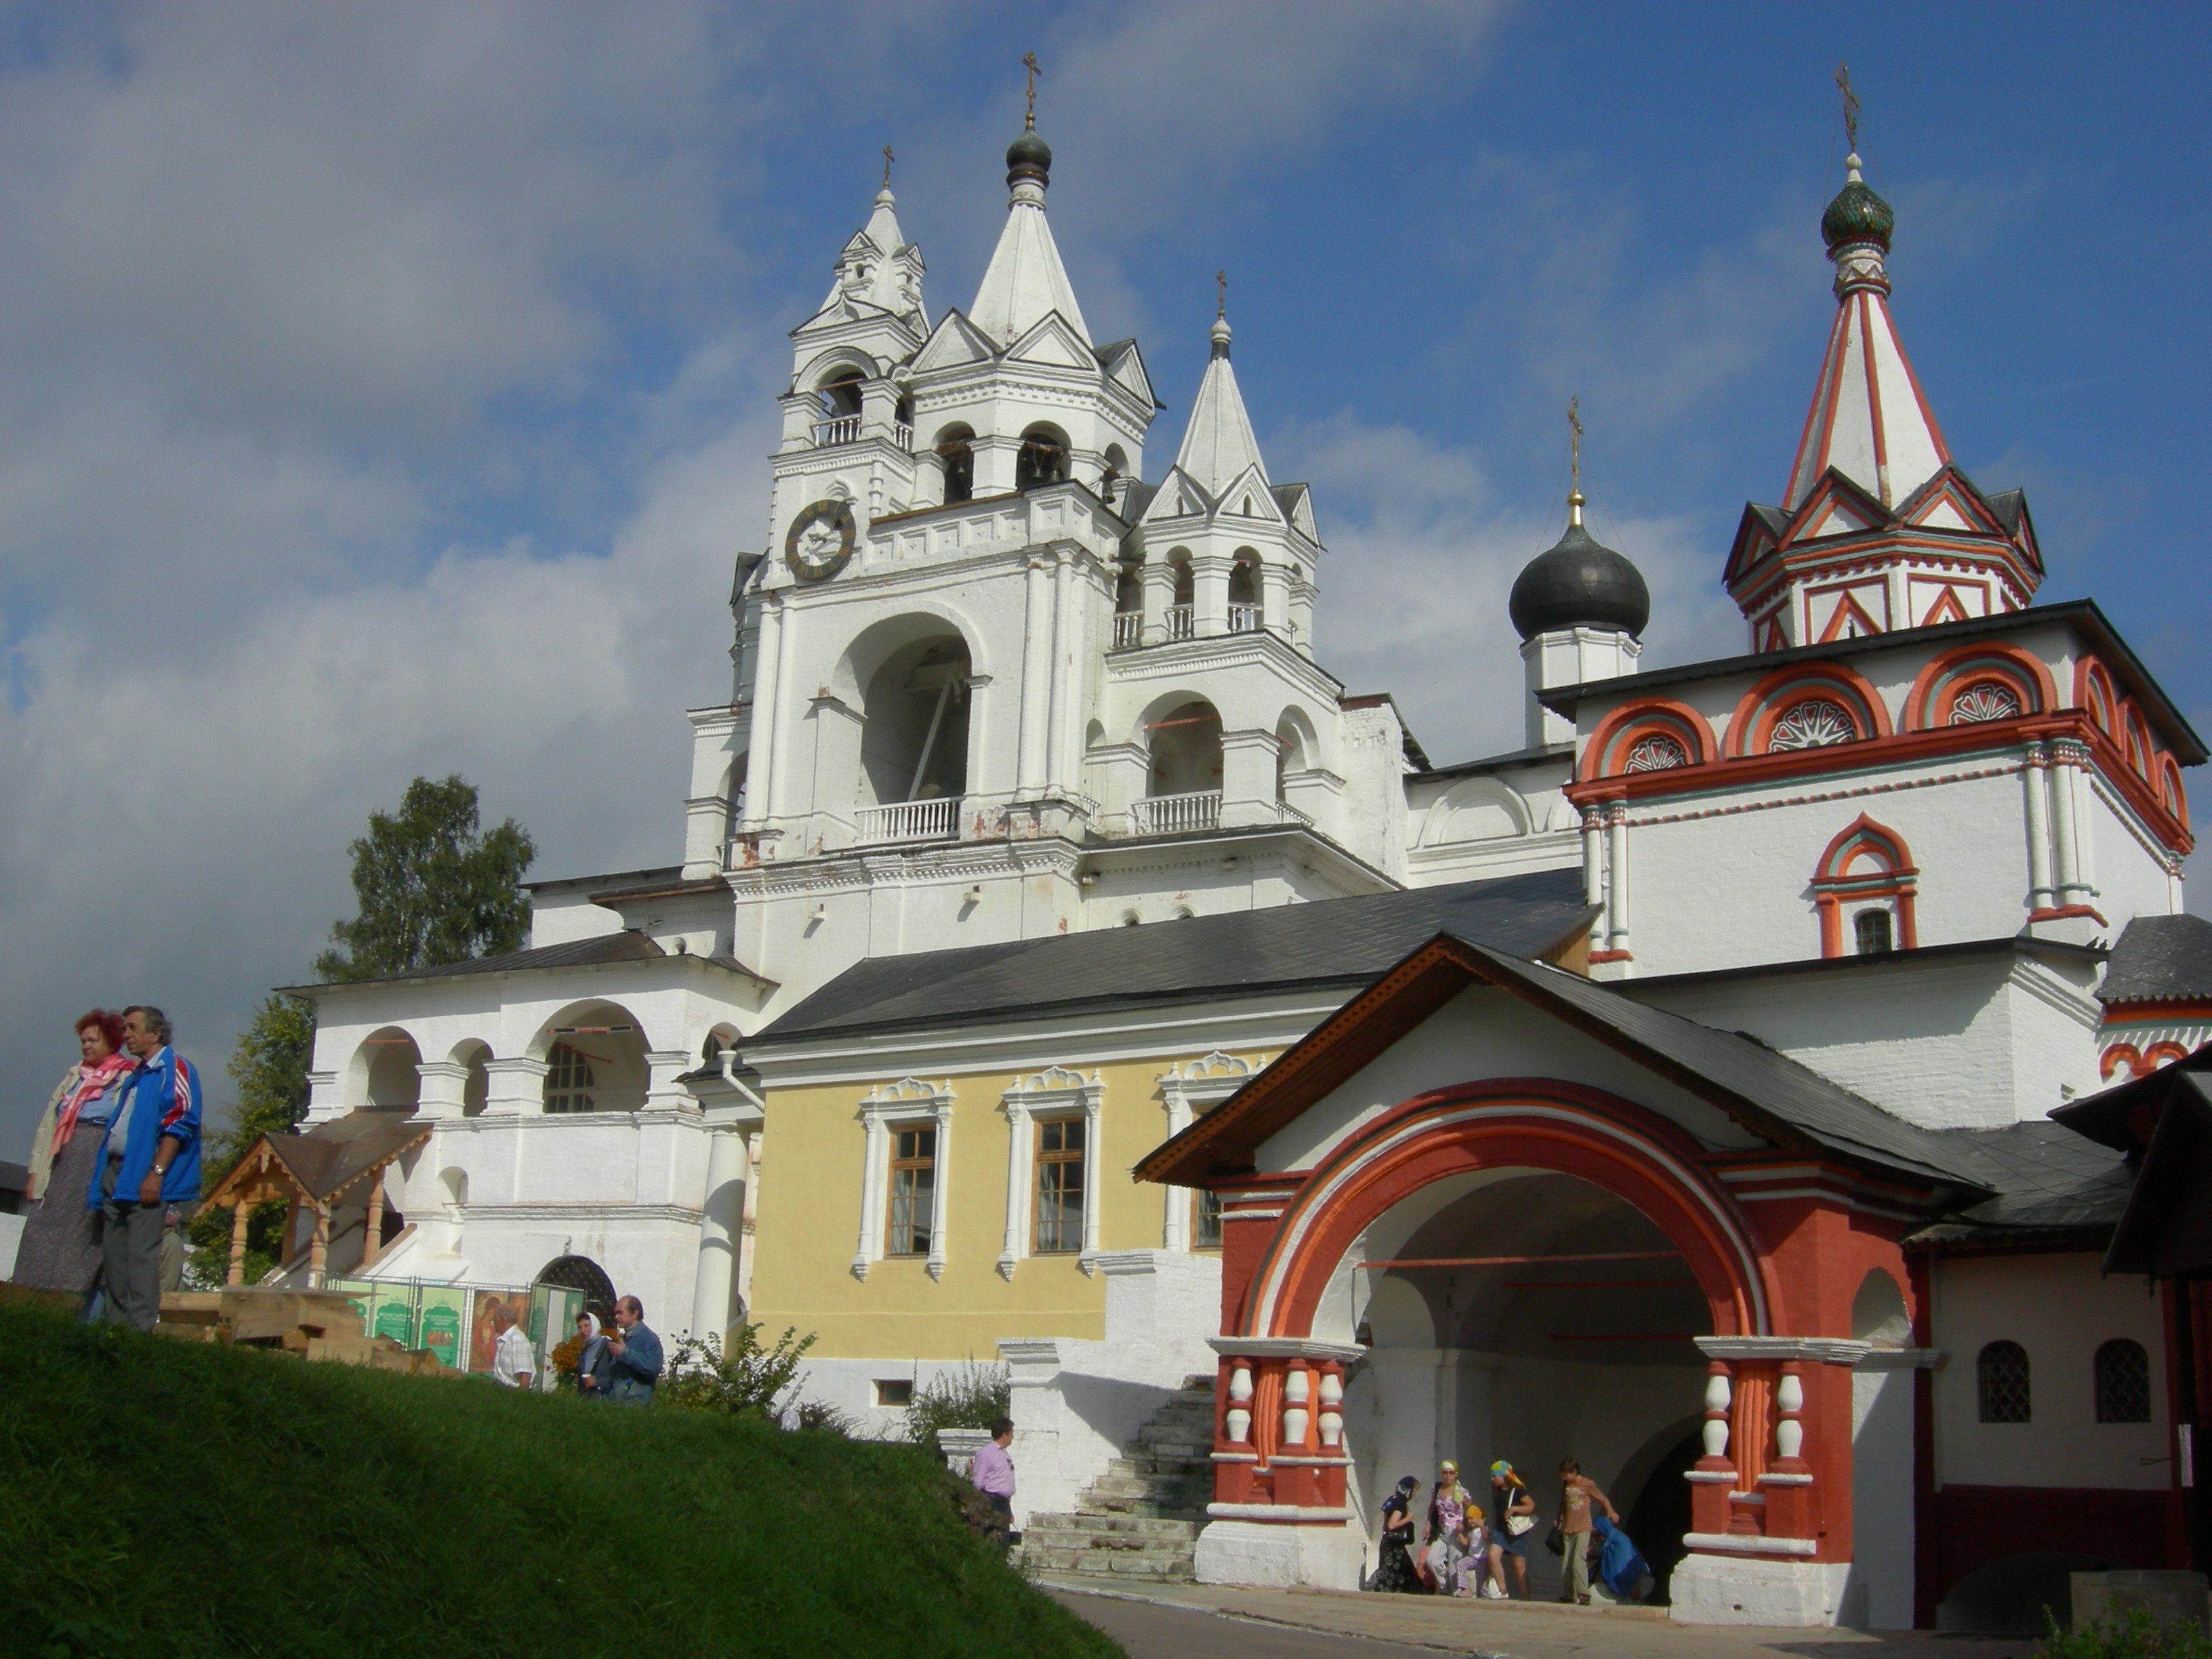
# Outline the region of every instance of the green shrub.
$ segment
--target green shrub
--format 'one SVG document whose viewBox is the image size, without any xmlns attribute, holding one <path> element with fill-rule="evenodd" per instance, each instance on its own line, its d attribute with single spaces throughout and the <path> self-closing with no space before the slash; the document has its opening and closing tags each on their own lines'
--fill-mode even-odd
<svg viewBox="0 0 2212 1659">
<path fill-rule="evenodd" d="M 618 1650 L 776 1659 L 889 1653 L 904 1659 L 1114 1659 L 1114 1644 L 1023 1581 L 960 1520 L 958 1482 L 907 1448 L 795 1432 L 723 1411 L 640 1410 L 495 1389 L 469 1378 L 405 1376 L 93 1327 L 33 1307 L 0 1302 L 0 1344 L 21 1385 L 0 1391 L 0 1652 L 116 1659 L 415 1659 L 434 1653 L 506 1659 Z"/>
<path fill-rule="evenodd" d="M 714 1333 L 680 1340 L 656 1392 L 656 1401 L 676 1407 L 771 1419 L 776 1415 L 778 1401 L 791 1389 L 803 1357 L 817 1340 L 813 1334 L 799 1340 L 794 1328 L 787 1328 L 773 1349 L 763 1349 L 759 1340 L 760 1325 L 740 1326 L 727 1352 Z"/>
<path fill-rule="evenodd" d="M 2041 1659 L 2212 1659 L 2212 1643 L 2197 1623 L 2159 1626 L 2145 1609 L 2129 1608 L 2108 1619 L 2091 1621 L 2069 1631 L 2061 1630 L 2046 1611 L 2049 1634 L 2035 1650 Z"/>
<path fill-rule="evenodd" d="M 929 1382 L 916 1387 L 904 1416 L 907 1438 L 934 1456 L 942 1455 L 937 1435 L 942 1429 L 986 1429 L 996 1419 L 1010 1416 L 1011 1392 L 1009 1371 L 1003 1364 L 980 1364 L 970 1358 L 957 1370 L 944 1372 Z"/>
</svg>

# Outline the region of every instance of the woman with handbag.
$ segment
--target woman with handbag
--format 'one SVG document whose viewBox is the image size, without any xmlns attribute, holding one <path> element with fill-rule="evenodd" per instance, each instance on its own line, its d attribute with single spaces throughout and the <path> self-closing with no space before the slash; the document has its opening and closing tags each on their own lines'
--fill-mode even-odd
<svg viewBox="0 0 2212 1659">
<path fill-rule="evenodd" d="M 1483 1593 L 1489 1599 L 1505 1599 L 1509 1594 L 1505 1580 L 1505 1561 L 1511 1560 L 1515 1583 L 1511 1595 L 1516 1599 L 1529 1600 L 1526 1554 L 1535 1524 L 1537 1505 L 1534 1498 L 1510 1462 L 1500 1461 L 1491 1465 L 1490 1474 L 1499 1524 L 1489 1532 L 1490 1581 Z"/>
</svg>

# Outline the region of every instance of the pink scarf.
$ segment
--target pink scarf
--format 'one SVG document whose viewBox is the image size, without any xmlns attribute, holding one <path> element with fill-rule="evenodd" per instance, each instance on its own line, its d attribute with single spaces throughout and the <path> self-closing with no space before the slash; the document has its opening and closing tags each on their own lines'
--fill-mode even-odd
<svg viewBox="0 0 2212 1659">
<path fill-rule="evenodd" d="M 135 1068 L 137 1060 L 126 1051 L 118 1050 L 92 1066 L 79 1066 L 80 1081 L 59 1112 L 51 1152 L 57 1158 L 71 1140 L 82 1108 L 100 1097 L 112 1084 Z"/>
</svg>

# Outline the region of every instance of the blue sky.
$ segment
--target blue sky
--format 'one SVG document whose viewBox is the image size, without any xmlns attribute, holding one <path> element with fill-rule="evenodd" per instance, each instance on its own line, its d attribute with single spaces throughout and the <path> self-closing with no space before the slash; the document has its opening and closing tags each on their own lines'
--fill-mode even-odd
<svg viewBox="0 0 2212 1659">
<path fill-rule="evenodd" d="M 1170 453 L 1203 362 L 1217 267 L 1228 269 L 1239 374 L 1274 476 L 1313 481 L 1328 544 L 1320 647 L 1354 690 L 1392 689 L 1439 761 L 1513 747 L 1520 718 L 1504 590 L 1559 526 L 1566 397 L 1581 395 L 1595 528 L 1652 580 L 1651 665 L 1742 648 L 1717 573 L 1744 500 L 1779 494 L 1832 308 L 1816 226 L 1844 153 L 1832 72 L 1850 59 L 1870 179 L 1897 206 L 1896 315 L 1955 455 L 1984 489 L 2027 488 L 2051 565 L 2046 597 L 2096 596 L 2202 728 L 2212 731 L 2208 602 L 2191 497 L 2206 428 L 2207 15 L 2197 7 L 939 4 L 891 7 L 117 6 L 0 11 L 0 1156 L 68 1056 L 67 1018 L 94 1000 L 163 1000 L 202 1059 L 219 1061 L 262 988 L 296 978 L 347 902 L 345 842 L 416 773 L 464 772 L 538 836 L 543 875 L 665 863 L 678 848 L 688 707 L 726 695 L 723 598 L 731 556 L 765 539 L 763 473 L 792 326 L 815 304 L 894 143 L 902 222 L 925 249 L 932 313 L 970 300 L 1004 209 L 1001 151 L 1019 125 L 1022 52 L 1041 57 L 1040 127 L 1055 148 L 1052 220 L 1095 334 L 1139 336 L 1164 400 L 1152 471 Z"/>
</svg>

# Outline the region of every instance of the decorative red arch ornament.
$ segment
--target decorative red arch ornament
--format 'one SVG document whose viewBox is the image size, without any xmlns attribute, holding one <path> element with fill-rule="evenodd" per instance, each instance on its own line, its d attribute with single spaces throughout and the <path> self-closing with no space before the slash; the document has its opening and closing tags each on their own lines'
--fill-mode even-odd
<svg viewBox="0 0 2212 1659">
<path fill-rule="evenodd" d="M 1571 1175 L 1599 1187 L 1645 1214 L 1681 1252 L 1707 1298 L 1715 1335 L 1764 1334 L 1770 1329 L 1771 1296 L 1761 1257 L 1733 1200 L 1704 1168 L 1695 1147 L 1675 1126 L 1618 1097 L 1553 1079 L 1508 1079 L 1468 1084 L 1416 1097 L 1367 1126 L 1312 1171 L 1285 1210 L 1257 1267 L 1244 1305 L 1243 1334 L 1257 1337 L 1308 1337 L 1328 1281 L 1360 1234 L 1398 1203 L 1437 1181 L 1485 1168 L 1526 1168 Z"/>
</svg>

